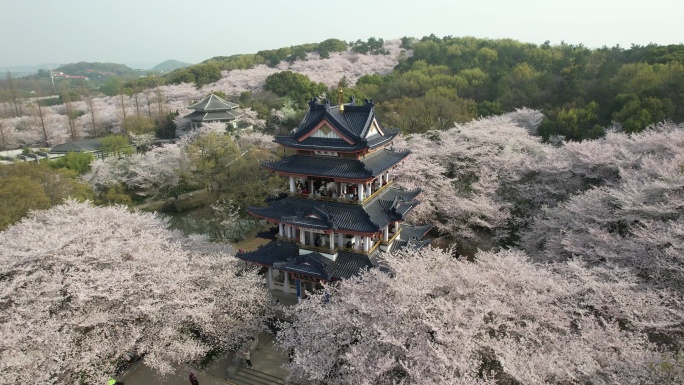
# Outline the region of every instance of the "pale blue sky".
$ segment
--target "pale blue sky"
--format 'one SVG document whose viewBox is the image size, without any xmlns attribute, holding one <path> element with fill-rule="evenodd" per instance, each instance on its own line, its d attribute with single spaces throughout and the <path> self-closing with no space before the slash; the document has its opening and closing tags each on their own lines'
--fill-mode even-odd
<svg viewBox="0 0 684 385">
<path fill-rule="evenodd" d="M 167 59 L 196 63 L 214 56 L 248 53 L 298 44 L 319 42 L 332 37 L 348 41 L 373 37 L 392 39 L 404 36 L 421 37 L 433 33 L 441 37 L 446 35 L 488 38 L 508 38 L 539 44 L 547 40 L 554 44 L 564 42 L 592 47 L 639 44 L 678 44 L 684 42 L 684 0 L 621 1 L 589 0 L 562 1 L 546 0 L 460 0 L 365 0 L 324 1 L 296 0 L 29 0 L 0 0 L 0 66 L 89 61 L 124 63 L 139 68 L 148 68 Z"/>
</svg>

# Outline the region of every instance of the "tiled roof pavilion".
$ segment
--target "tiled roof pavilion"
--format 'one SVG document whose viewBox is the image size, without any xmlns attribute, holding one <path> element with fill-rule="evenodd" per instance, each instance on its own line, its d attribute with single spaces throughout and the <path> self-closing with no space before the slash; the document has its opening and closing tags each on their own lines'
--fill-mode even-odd
<svg viewBox="0 0 684 385">
<path fill-rule="evenodd" d="M 203 122 L 230 122 L 235 120 L 244 114 L 243 110 L 239 108 L 239 105 L 225 100 L 214 94 L 210 94 L 201 101 L 190 106 L 188 108 L 196 111 L 185 116 L 185 118 L 190 119 L 193 124 L 200 124 Z"/>
</svg>

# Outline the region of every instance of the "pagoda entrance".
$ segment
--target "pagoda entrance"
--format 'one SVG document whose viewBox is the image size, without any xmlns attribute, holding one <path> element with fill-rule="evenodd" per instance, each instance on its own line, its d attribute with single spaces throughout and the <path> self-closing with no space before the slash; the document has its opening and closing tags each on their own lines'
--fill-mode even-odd
<svg viewBox="0 0 684 385">
<path fill-rule="evenodd" d="M 307 293 L 313 293 L 323 289 L 320 279 L 313 277 L 308 276 L 297 273 L 291 273 L 291 279 L 295 284 L 296 289 L 295 294 L 301 299 L 307 298 Z"/>
</svg>

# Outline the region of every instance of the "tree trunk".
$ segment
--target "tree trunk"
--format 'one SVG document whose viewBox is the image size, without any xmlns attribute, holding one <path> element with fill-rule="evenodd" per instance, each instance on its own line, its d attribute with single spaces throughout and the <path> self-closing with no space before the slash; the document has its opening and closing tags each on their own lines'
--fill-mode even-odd
<svg viewBox="0 0 684 385">
<path fill-rule="evenodd" d="M 65 106 L 67 111 L 67 115 L 71 137 L 72 141 L 76 141 L 77 139 L 75 120 L 73 109 L 70 98 L 69 92 L 70 91 L 66 90 L 63 95 Z"/>
<path fill-rule="evenodd" d="M 163 116 L 163 95 L 160 88 L 158 86 L 155 91 L 157 97 L 157 101 L 160 118 Z"/>
<path fill-rule="evenodd" d="M 7 145 L 5 136 L 5 132 L 4 127 L 2 123 L 2 121 L 0 121 L 0 138 L 3 150 L 7 150 Z"/>
<path fill-rule="evenodd" d="M 98 133 L 96 125 L 95 112 L 93 106 L 93 99 L 87 91 L 86 91 L 83 80 L 80 85 L 81 91 L 82 96 L 88 107 L 90 112 L 92 128 L 94 137 L 98 137 Z"/>
<path fill-rule="evenodd" d="M 22 111 L 20 103 L 17 102 L 18 97 L 17 92 L 12 81 L 11 75 L 9 71 L 7 71 L 7 78 L 9 85 L 11 96 L 12 102 L 10 102 L 14 105 L 13 116 L 16 117 L 22 116 Z"/>
<path fill-rule="evenodd" d="M 41 125 L 43 136 L 44 141 L 44 145 L 49 148 L 49 146 L 48 139 L 49 141 L 47 129 L 45 125 L 44 116 L 41 105 L 40 100 L 37 100 L 36 103 L 38 108 Z"/>
<path fill-rule="evenodd" d="M 148 111 L 148 116 L 151 120 L 151 103 L 150 96 L 149 92 L 145 91 L 147 105 Z"/>
<path fill-rule="evenodd" d="M 133 90 L 134 96 L 134 98 L 136 111 L 136 115 L 139 116 L 140 114 L 139 107 L 138 94 L 138 90 L 137 88 Z"/>
<path fill-rule="evenodd" d="M 122 90 L 119 94 L 121 102 L 122 109 L 123 115 L 123 122 L 125 123 L 126 117 L 125 103 L 124 102 L 123 92 Z M 125 135 L 126 133 L 127 135 L 125 124 L 123 124 L 122 123 L 122 127 Z"/>
</svg>

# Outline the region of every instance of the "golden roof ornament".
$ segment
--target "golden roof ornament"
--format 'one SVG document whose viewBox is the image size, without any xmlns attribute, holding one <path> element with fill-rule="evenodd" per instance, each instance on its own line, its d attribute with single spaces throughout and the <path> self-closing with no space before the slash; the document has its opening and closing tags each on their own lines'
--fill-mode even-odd
<svg viewBox="0 0 684 385">
<path fill-rule="evenodd" d="M 343 83 L 341 79 L 340 82 L 338 84 L 338 103 L 340 112 L 344 112 L 343 95 Z"/>
</svg>

